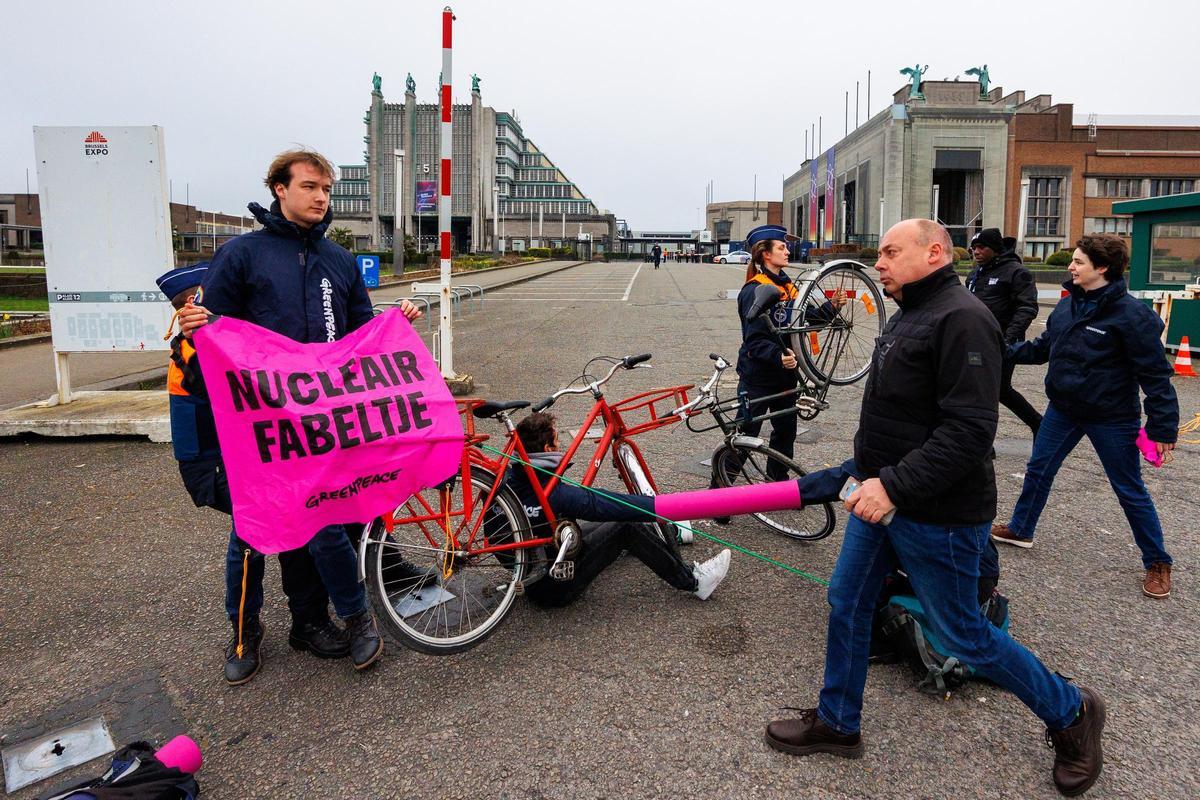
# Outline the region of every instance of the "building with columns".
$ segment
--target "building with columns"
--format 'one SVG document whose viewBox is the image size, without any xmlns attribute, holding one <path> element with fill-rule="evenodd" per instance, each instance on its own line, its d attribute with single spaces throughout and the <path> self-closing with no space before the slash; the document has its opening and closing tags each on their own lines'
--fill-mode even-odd
<svg viewBox="0 0 1200 800">
<path fill-rule="evenodd" d="M 1191 191 L 1200 179 L 1200 117 L 1077 117 L 1071 104 L 1055 104 L 1047 93 L 1028 98 L 1025 92 L 990 88 L 985 67 L 983 80 L 914 81 L 895 92 L 891 104 L 823 152 L 807 160 L 783 183 L 783 222 L 793 233 L 824 248 L 834 244 L 876 245 L 882 232 L 901 218 L 935 218 L 947 227 L 955 244 L 964 247 L 981 228 L 996 227 L 1020 240 L 1023 254 L 1038 259 L 1071 245 L 1083 233 L 1105 231 L 1128 235 L 1129 219 L 1111 211 L 1113 200 Z"/>
<path fill-rule="evenodd" d="M 516 112 L 499 112 L 482 103 L 478 77 L 471 76 L 470 104 L 453 104 L 452 181 L 452 240 L 456 252 L 560 246 L 574 241 L 581 233 L 590 234 L 598 252 L 616 242 L 616 217 L 600 210 L 526 134 Z M 418 103 L 416 85 L 411 76 L 407 78 L 403 103 L 385 103 L 381 78 L 375 81 L 369 109 L 363 119 L 366 126 L 364 164 L 340 166 L 332 197 L 335 223 L 351 229 L 360 248 L 391 248 L 398 216 L 405 233 L 417 240 L 421 249 L 435 248 L 438 228 L 437 203 L 439 198 L 440 110 L 437 103 Z M 400 172 L 400 207 L 397 215 L 397 149 L 404 151 Z"/>
</svg>

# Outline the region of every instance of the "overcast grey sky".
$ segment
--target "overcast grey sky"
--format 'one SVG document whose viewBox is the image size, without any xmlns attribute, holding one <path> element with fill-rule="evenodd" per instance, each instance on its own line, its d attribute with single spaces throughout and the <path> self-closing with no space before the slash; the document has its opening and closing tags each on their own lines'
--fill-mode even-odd
<svg viewBox="0 0 1200 800">
<path fill-rule="evenodd" d="M 1200 4 L 1178 0 L 971 3 L 797 2 L 462 0 L 455 3 L 455 100 L 469 100 L 469 74 L 480 74 L 484 104 L 519 113 L 526 132 L 596 203 L 638 228 L 698 228 L 706 183 L 714 179 L 717 200 L 750 198 L 756 173 L 759 199 L 780 199 L 782 177 L 801 165 L 805 129 L 823 115 L 826 148 L 843 134 L 844 91 L 849 90 L 851 126 L 856 79 L 864 109 L 867 71 L 872 71 L 872 110 L 877 112 L 906 79 L 897 72 L 904 65 L 929 64 L 928 79 L 952 78 L 971 66 L 987 62 L 994 85 L 1074 103 L 1077 114 L 1200 114 L 1195 58 Z M 386 100 L 402 100 L 404 76 L 412 71 L 421 102 L 433 102 L 440 64 L 440 12 L 445 2 L 227 2 L 8 0 L 0 56 L 0 192 L 24 191 L 27 167 L 36 192 L 32 125 L 158 124 L 165 128 L 168 168 L 178 202 L 189 184 L 191 201 L 202 208 L 239 213 L 249 201 L 267 199 L 260 179 L 271 156 L 295 141 L 317 148 L 337 163 L 359 163 L 372 72 L 381 73 Z"/>
</svg>

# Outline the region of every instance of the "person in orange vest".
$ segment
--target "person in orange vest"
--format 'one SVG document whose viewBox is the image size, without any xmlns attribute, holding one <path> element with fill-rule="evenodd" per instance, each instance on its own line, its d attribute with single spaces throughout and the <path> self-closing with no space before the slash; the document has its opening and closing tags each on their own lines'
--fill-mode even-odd
<svg viewBox="0 0 1200 800">
<path fill-rule="evenodd" d="M 777 328 L 788 324 L 791 304 L 800 292 L 785 271 L 790 255 L 787 242 L 797 240 L 780 225 L 764 225 L 749 231 L 744 245 L 751 253 L 743 286 L 737 300 L 743 338 L 736 365 L 739 381 L 738 394 L 742 404 L 739 413 L 742 433 L 757 437 L 765 420 L 753 418 L 772 412 L 792 410 L 771 418 L 770 448 L 790 458 L 793 454 L 797 427 L 795 411 L 796 396 L 793 391 L 798 383 L 797 356 L 771 330 L 765 317 L 749 318 L 756 289 L 761 285 L 775 286 L 780 292 L 780 301 L 768 312 Z M 845 294 L 841 292 L 810 313 L 831 315 L 846 302 Z M 770 480 L 777 481 L 790 477 L 773 461 L 768 467 Z M 715 517 L 716 522 L 726 524 L 729 517 Z"/>
</svg>

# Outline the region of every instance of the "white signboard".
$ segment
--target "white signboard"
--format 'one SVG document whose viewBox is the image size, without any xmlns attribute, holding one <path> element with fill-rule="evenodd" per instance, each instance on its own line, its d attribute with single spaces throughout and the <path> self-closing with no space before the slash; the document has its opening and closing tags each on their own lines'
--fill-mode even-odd
<svg viewBox="0 0 1200 800">
<path fill-rule="evenodd" d="M 174 266 L 164 146 L 161 127 L 102 126 L 33 128 L 53 344 L 57 352 L 106 352 L 168 349 L 163 337 L 174 311 L 158 289 L 154 279 Z"/>
</svg>

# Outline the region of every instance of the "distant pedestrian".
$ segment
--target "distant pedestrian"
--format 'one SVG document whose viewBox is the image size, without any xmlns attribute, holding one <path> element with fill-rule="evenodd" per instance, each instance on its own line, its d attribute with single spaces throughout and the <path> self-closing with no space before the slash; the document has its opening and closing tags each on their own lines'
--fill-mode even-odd
<svg viewBox="0 0 1200 800">
<path fill-rule="evenodd" d="M 930 627 L 949 652 L 1016 696 L 1043 720 L 1056 755 L 1052 775 L 1057 789 L 1068 797 L 1084 793 L 1098 779 L 1103 761 L 1101 738 L 1106 710 L 1099 692 L 1070 684 L 983 616 L 977 598 L 981 558 L 995 511 L 996 489 L 992 462 L 1003 348 L 1001 331 L 994 318 L 965 289 L 954 272 L 951 240 L 945 229 L 931 220 L 904 220 L 884 235 L 876 269 L 885 288 L 900 307 L 876 342 L 854 442 L 854 462 L 862 482 L 844 503 L 851 514 L 828 592 L 830 608 L 823 684 L 817 706 L 769 723 L 765 735 L 768 746 L 797 757 L 822 752 L 855 759 L 864 751 L 861 723 L 873 617 L 885 576 L 897 566 L 908 575 L 918 599 L 930 615 Z M 1011 745 L 1009 731 L 996 733 L 997 746 Z M 887 526 L 880 520 L 895 512 Z"/>
<path fill-rule="evenodd" d="M 652 246 L 651 254 L 655 269 L 659 268 L 663 253 L 662 248 L 657 243 Z"/>
<path fill-rule="evenodd" d="M 1034 531 L 1062 462 L 1085 435 L 1090 440 L 1129 523 L 1146 571 L 1142 586 L 1145 596 L 1162 599 L 1170 595 L 1172 558 L 1165 549 L 1161 524 L 1152 500 L 1142 480 L 1139 450 L 1136 444 L 1141 424 L 1140 388 L 1145 397 L 1145 433 L 1162 456 L 1175 448 L 1179 422 L 1178 400 L 1171 380 L 1173 373 L 1161 341 L 1163 322 L 1146 304 L 1128 294 L 1123 276 L 1129 257 L 1125 241 L 1113 234 L 1086 235 L 1077 241 L 1069 269 L 1072 278 L 1062 285 L 1070 292 L 1050 314 L 1045 332 L 1036 340 L 1009 347 L 1008 358 L 1018 364 L 1049 364 L 1045 380 L 1049 405 L 1027 465 L 1022 490 L 1008 524 L 993 526 L 992 536 L 996 541 L 1025 548 L 1032 547 Z"/>
<path fill-rule="evenodd" d="M 1024 341 L 1027 329 L 1036 317 L 1038 310 L 1036 285 L 1031 274 L 1018 254 L 1008 245 L 997 228 L 985 228 L 971 240 L 970 247 L 975 264 L 966 281 L 967 288 L 987 306 L 999 323 L 1007 346 Z M 1031 430 L 1035 438 L 1043 416 L 1011 385 L 1015 362 L 1006 361 L 1002 369 L 999 402 L 1019 417 Z"/>
</svg>

